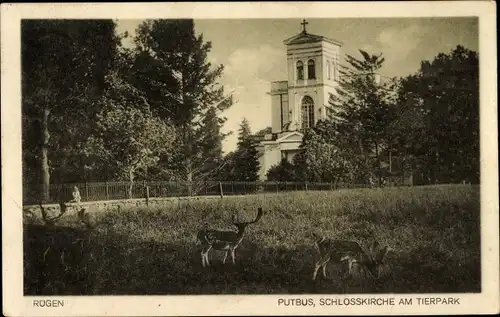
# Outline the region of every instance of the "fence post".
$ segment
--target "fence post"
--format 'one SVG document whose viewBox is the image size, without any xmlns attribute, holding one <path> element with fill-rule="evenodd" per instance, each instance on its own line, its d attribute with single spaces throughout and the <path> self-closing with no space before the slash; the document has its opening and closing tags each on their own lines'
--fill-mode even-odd
<svg viewBox="0 0 500 317">
<path fill-rule="evenodd" d="M 107 180 L 105 183 L 106 199 L 107 200 L 109 200 L 109 186 Z"/>
<path fill-rule="evenodd" d="M 146 185 L 146 204 L 149 209 L 149 187 L 150 186 Z"/>
<path fill-rule="evenodd" d="M 308 184 L 309 183 L 305 182 L 305 189 L 307 192 L 308 188 Z"/>
<path fill-rule="evenodd" d="M 220 195 L 221 199 L 225 196 L 223 196 L 223 191 L 222 182 L 219 182 Z"/>
<path fill-rule="evenodd" d="M 89 201 L 89 197 L 88 184 L 89 183 L 85 182 L 86 199 L 86 201 Z"/>
<path fill-rule="evenodd" d="M 330 182 L 330 189 L 332 192 L 333 188 L 333 182 Z"/>
<path fill-rule="evenodd" d="M 231 181 L 231 194 L 234 195 L 234 181 Z"/>
<path fill-rule="evenodd" d="M 205 196 L 209 195 L 208 194 L 208 186 L 207 181 L 204 181 L 205 191 Z"/>
</svg>

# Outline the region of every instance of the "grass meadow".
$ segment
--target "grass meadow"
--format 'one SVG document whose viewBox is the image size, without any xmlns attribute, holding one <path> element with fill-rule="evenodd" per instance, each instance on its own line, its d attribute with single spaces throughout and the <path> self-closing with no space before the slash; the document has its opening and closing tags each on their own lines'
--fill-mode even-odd
<svg viewBox="0 0 500 317">
<path fill-rule="evenodd" d="M 24 231 L 24 295 L 139 295 L 186 294 L 292 294 L 315 293 L 402 293 L 481 292 L 480 249 L 480 198 L 478 186 L 462 185 L 441 185 L 436 186 L 342 190 L 327 192 L 296 192 L 192 201 L 158 207 L 126 209 L 90 215 L 96 227 L 90 230 L 84 229 L 74 216 L 67 216 L 51 228 L 26 221 Z M 387 257 L 383 276 L 377 280 L 366 278 L 360 273 L 353 280 L 341 281 L 345 268 L 332 263 L 328 266 L 328 280 L 311 281 L 316 253 L 313 247 L 313 233 L 339 239 L 352 239 L 367 247 L 373 238 L 393 248 Z M 212 268 L 201 267 L 200 246 L 196 239 L 196 232 L 203 227 L 232 229 L 231 216 L 236 210 L 242 218 L 252 220 L 261 205 L 266 212 L 260 222 L 248 227 L 243 240 L 236 253 L 236 266 L 229 261 L 222 265 L 223 253 L 210 252 Z"/>
</svg>

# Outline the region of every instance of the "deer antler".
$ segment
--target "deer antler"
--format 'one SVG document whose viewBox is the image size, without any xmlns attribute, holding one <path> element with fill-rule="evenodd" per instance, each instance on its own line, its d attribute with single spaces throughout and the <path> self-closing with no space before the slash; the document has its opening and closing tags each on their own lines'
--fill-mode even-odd
<svg viewBox="0 0 500 317">
<path fill-rule="evenodd" d="M 255 220 L 248 222 L 237 222 L 236 224 L 233 217 L 233 223 L 236 225 L 247 225 L 255 223 L 260 220 L 263 215 L 263 210 L 260 206 L 258 209 L 258 213 L 255 219 Z"/>
<path fill-rule="evenodd" d="M 263 215 L 263 210 L 260 206 L 258 209 L 258 213 L 256 219 L 253 221 L 249 223 L 255 223 L 259 221 Z"/>
<path fill-rule="evenodd" d="M 50 217 L 42 202 L 40 200 L 39 205 L 41 210 L 42 218 L 43 222 L 47 225 L 54 225 L 56 221 L 60 218 L 66 213 L 67 209 L 67 208 L 66 204 L 62 201 L 59 202 L 60 208 L 59 214 L 55 216 Z"/>
<path fill-rule="evenodd" d="M 41 212 L 42 217 L 42 221 L 47 225 L 53 225 L 53 220 L 49 218 L 48 214 L 42 202 L 40 200 L 39 204 Z"/>
</svg>

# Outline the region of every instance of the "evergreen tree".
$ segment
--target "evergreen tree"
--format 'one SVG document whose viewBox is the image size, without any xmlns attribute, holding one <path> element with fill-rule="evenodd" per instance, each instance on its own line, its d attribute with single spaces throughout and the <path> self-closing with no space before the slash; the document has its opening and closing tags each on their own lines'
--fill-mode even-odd
<svg viewBox="0 0 500 317">
<path fill-rule="evenodd" d="M 154 110 L 160 117 L 170 121 L 175 125 L 179 135 L 176 155 L 162 160 L 163 167 L 174 171 L 178 178 L 191 181 L 203 178 L 207 171 L 215 167 L 214 162 L 220 160 L 221 156 L 220 145 L 225 136 L 219 131 L 226 119 L 220 116 L 220 112 L 229 108 L 232 104 L 232 99 L 230 95 L 224 95 L 224 88 L 217 83 L 223 72 L 223 65 L 213 67 L 207 60 L 207 55 L 211 49 L 211 42 L 204 42 L 203 35 L 196 36 L 193 20 L 149 20 L 142 23 L 137 30 L 135 41 L 137 46 L 134 70 L 135 74 L 134 83 L 139 89 L 145 92 L 149 103 Z"/>
<path fill-rule="evenodd" d="M 244 117 L 240 125 L 238 137 L 237 148 L 234 155 L 235 178 L 239 181 L 257 181 L 260 164 L 257 155 L 256 145 L 252 136 L 248 120 Z"/>
<path fill-rule="evenodd" d="M 374 169 L 381 177 L 381 154 L 388 149 L 391 142 L 389 128 L 396 115 L 396 100 L 395 80 L 380 83 L 378 72 L 382 66 L 385 59 L 381 55 L 372 55 L 360 49 L 362 60 L 347 54 L 347 65 L 341 71 L 342 78 L 340 82 L 340 86 L 337 90 L 338 96 L 331 98 L 330 102 L 334 112 L 333 119 L 337 124 L 336 130 L 349 140 L 350 147 L 349 152 L 356 164 L 352 164 L 356 169 L 356 174 L 363 178 L 368 177 Z"/>
</svg>

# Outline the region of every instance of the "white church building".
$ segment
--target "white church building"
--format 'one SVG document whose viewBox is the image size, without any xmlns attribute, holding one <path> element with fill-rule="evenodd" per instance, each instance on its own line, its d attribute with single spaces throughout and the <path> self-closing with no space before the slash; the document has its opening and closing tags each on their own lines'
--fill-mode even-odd
<svg viewBox="0 0 500 317">
<path fill-rule="evenodd" d="M 340 77 L 339 68 L 341 42 L 321 36 L 308 33 L 306 29 L 307 23 L 304 19 L 302 23 L 303 28 L 302 32 L 290 38 L 285 40 L 288 76 L 287 80 L 272 82 L 269 94 L 271 98 L 271 121 L 272 133 L 266 135 L 257 148 L 259 155 L 260 167 L 259 176 L 260 180 L 266 180 L 266 174 L 271 166 L 279 164 L 284 157 L 291 162 L 292 158 L 300 151 L 299 147 L 301 143 L 304 129 L 311 127 L 318 121 L 327 117 L 329 109 L 328 103 L 331 94 L 335 96 Z"/>
</svg>

